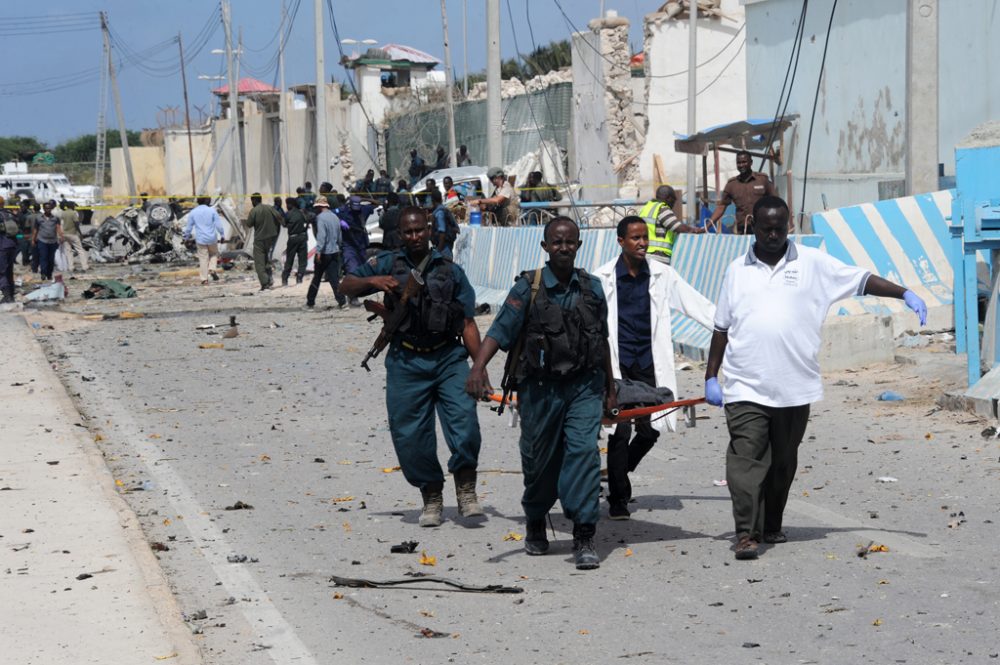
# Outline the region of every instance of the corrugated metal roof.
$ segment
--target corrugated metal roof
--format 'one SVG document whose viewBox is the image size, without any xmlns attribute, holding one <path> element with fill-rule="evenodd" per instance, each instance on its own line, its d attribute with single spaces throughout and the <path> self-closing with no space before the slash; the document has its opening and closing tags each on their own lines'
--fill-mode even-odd
<svg viewBox="0 0 1000 665">
<path fill-rule="evenodd" d="M 417 64 L 424 64 L 435 65 L 440 62 L 438 59 L 420 50 L 404 45 L 390 43 L 379 47 L 369 49 L 366 53 L 356 56 L 349 57 L 352 60 L 387 59 L 393 61 L 405 61 Z"/>
</svg>

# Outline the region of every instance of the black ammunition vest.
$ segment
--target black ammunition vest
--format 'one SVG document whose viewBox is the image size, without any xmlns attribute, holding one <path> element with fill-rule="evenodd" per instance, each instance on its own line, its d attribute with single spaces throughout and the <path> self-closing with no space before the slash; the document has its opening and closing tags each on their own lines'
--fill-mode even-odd
<svg viewBox="0 0 1000 665">
<path fill-rule="evenodd" d="M 577 270 L 581 292 L 572 308 L 564 309 L 550 299 L 546 287 L 542 285 L 527 313 L 524 344 L 518 367 L 516 380 L 521 381 L 529 376 L 568 377 L 585 370 L 603 366 L 606 340 L 602 332 L 604 323 L 601 318 L 601 302 L 594 292 L 590 275 L 585 270 Z M 526 271 L 520 276 L 531 283 L 534 276 L 533 271 Z"/>
<path fill-rule="evenodd" d="M 432 348 L 442 342 L 451 341 L 461 336 L 464 328 L 465 313 L 463 305 L 456 298 L 458 286 L 455 280 L 451 261 L 442 257 L 424 276 L 425 283 L 415 297 L 411 297 L 406 304 L 410 312 L 397 332 L 399 339 L 419 348 Z M 398 291 L 402 293 L 411 277 L 411 267 L 398 252 L 393 261 L 392 275 L 400 284 Z"/>
</svg>

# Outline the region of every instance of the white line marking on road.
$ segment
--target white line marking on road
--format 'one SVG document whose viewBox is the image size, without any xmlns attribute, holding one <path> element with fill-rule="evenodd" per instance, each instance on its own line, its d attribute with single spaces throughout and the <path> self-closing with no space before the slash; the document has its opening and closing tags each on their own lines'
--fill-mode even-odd
<svg viewBox="0 0 1000 665">
<path fill-rule="evenodd" d="M 937 558 L 943 556 L 943 553 L 929 546 L 917 542 L 905 536 L 889 531 L 874 529 L 864 523 L 842 515 L 836 512 L 814 504 L 794 499 L 789 499 L 786 509 L 826 525 L 838 528 L 850 530 L 863 538 L 876 541 L 889 547 L 890 551 L 918 558 Z"/>
<path fill-rule="evenodd" d="M 157 486 L 163 489 L 176 514 L 184 517 L 183 521 L 174 523 L 188 530 L 198 550 L 205 558 L 229 594 L 236 598 L 251 598 L 253 603 L 240 603 L 238 607 L 251 629 L 260 631 L 260 642 L 269 647 L 267 653 L 277 665 L 318 665 L 317 661 L 289 624 L 245 565 L 229 563 L 226 558 L 235 551 L 220 530 L 216 527 L 177 471 L 167 461 L 160 461 L 163 453 L 154 442 L 136 435 L 123 437 L 143 463 Z M 141 432 L 121 400 L 98 382 L 92 392 L 103 393 L 102 407 L 108 408 L 110 421 L 134 433 Z M 74 353 L 72 363 L 82 374 L 95 375 L 94 371 L 82 356 Z"/>
</svg>

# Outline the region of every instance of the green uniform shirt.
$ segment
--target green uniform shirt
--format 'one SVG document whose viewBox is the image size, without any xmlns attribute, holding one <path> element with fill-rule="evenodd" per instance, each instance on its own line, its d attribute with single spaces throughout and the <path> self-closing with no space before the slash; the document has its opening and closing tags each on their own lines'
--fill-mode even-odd
<svg viewBox="0 0 1000 665">
<path fill-rule="evenodd" d="M 486 334 L 496 340 L 502 350 L 507 351 L 513 346 L 524 325 L 528 307 L 531 299 L 531 282 L 526 278 L 519 277 L 512 288 L 489 330 Z M 567 287 L 562 285 L 546 263 L 542 270 L 542 288 L 546 289 L 550 300 L 565 310 L 575 307 L 581 292 L 579 273 L 574 269 Z M 593 293 L 600 302 L 600 311 L 596 315 L 602 323 L 602 334 L 608 337 L 606 300 L 599 279 L 592 275 L 586 274 L 590 280 Z"/>
<path fill-rule="evenodd" d="M 454 281 L 456 288 L 454 298 L 462 304 L 465 318 L 473 318 L 475 314 L 475 291 L 461 267 L 454 263 L 449 262 L 452 268 Z M 361 278 L 383 275 L 391 275 L 397 252 L 385 251 L 371 258 L 351 273 L 355 276 Z M 430 272 L 440 263 L 449 260 L 435 249 L 431 249 L 431 258 L 428 265 L 424 271 L 424 275 Z M 404 248 L 398 252 L 410 268 L 416 268 L 417 264 L 412 261 Z"/>
<path fill-rule="evenodd" d="M 250 212 L 246 222 L 246 226 L 255 230 L 255 239 L 260 240 L 264 240 L 276 237 L 279 233 L 280 227 L 283 220 L 280 214 L 273 206 L 261 203 L 253 208 Z"/>
</svg>

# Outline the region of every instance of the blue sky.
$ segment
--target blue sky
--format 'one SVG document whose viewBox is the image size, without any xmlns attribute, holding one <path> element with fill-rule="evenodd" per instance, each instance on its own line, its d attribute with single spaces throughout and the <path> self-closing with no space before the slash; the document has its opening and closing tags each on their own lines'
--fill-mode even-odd
<svg viewBox="0 0 1000 665">
<path fill-rule="evenodd" d="M 0 60 L 6 64 L 0 77 L 0 135 L 33 135 L 51 144 L 96 130 L 99 96 L 98 68 L 102 55 L 102 40 L 97 13 L 106 10 L 115 40 L 116 63 L 121 63 L 120 82 L 123 110 L 129 129 L 155 128 L 171 106 L 177 108 L 183 120 L 183 101 L 176 43 L 168 43 L 181 32 L 186 52 L 188 85 L 193 116 L 197 106 L 210 111 L 211 89 L 221 83 L 197 79 L 199 75 L 216 76 L 224 73 L 224 57 L 209 52 L 224 45 L 223 30 L 215 15 L 217 0 L 40 0 L 22 5 L 22 16 L 8 15 L 0 26 Z M 381 43 L 402 43 L 421 49 L 443 60 L 440 0 L 369 0 L 365 2 L 332 0 L 341 39 L 374 39 Z M 234 33 L 242 26 L 245 48 L 243 75 L 252 75 L 272 85 L 277 82 L 275 59 L 282 0 L 232 0 Z M 534 41 L 539 45 L 568 37 L 572 30 L 554 0 L 501 0 L 502 58 L 515 56 L 514 34 L 522 53 L 532 49 L 526 14 L 530 11 Z M 290 31 L 286 53 L 286 85 L 312 82 L 315 76 L 313 30 L 314 0 L 300 0 L 298 12 Z M 468 62 L 470 73 L 485 68 L 485 0 L 468 0 Z M 605 6 L 630 20 L 633 48 L 642 49 L 642 17 L 662 5 L 662 0 L 605 0 Z M 453 65 L 459 77 L 463 70 L 462 28 L 463 0 L 447 0 Z M 570 21 L 580 30 L 599 13 L 600 0 L 558 0 Z M 345 79 L 328 13 L 324 7 L 327 74 L 341 81 Z M 109 96 L 109 126 L 116 127 Z M 199 44 L 204 46 L 193 58 L 191 53 Z M 291 9 L 297 0 L 284 0 Z"/>
</svg>

